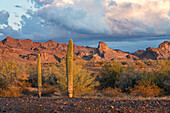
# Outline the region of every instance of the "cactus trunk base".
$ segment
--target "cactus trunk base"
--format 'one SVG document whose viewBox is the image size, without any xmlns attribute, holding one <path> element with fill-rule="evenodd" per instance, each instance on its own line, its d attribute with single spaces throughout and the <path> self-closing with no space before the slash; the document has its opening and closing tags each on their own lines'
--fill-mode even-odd
<svg viewBox="0 0 170 113">
<path fill-rule="evenodd" d="M 69 98 L 73 98 L 73 94 L 69 94 L 69 96 L 68 94 Z"/>
<path fill-rule="evenodd" d="M 39 92 L 38 97 L 41 98 L 41 92 Z"/>
</svg>

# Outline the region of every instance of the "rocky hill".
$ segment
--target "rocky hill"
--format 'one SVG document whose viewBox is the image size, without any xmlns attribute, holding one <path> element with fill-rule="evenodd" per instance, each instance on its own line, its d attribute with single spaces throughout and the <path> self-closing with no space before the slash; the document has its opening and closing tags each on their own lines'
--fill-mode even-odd
<svg viewBox="0 0 170 113">
<path fill-rule="evenodd" d="M 164 41 L 164 42 L 160 44 L 158 48 L 154 48 L 150 47 L 145 50 L 147 51 L 143 51 L 143 53 L 139 55 L 139 58 L 142 59 L 151 59 L 155 60 L 164 59 L 170 59 L 170 41 Z"/>
<path fill-rule="evenodd" d="M 67 48 L 67 44 L 63 43 L 57 43 L 52 40 L 50 40 L 44 43 L 38 42 L 33 42 L 32 40 L 28 39 L 23 40 L 17 39 L 15 39 L 11 37 L 8 37 L 1 41 L 0 42 L 0 57 L 4 60 L 12 60 L 14 61 L 23 63 L 28 62 L 32 63 L 36 62 L 37 56 L 37 54 L 41 54 L 42 62 L 47 63 L 60 62 L 60 60 L 66 56 Z M 110 61 L 114 59 L 123 60 L 134 60 L 146 58 L 147 59 L 158 59 L 163 58 L 168 59 L 169 57 L 169 53 L 170 45 L 169 47 L 170 42 L 167 41 L 163 43 L 157 48 L 146 48 L 148 49 L 139 54 L 137 54 L 137 52 L 133 54 L 121 51 L 122 50 L 116 50 L 108 48 L 107 44 L 103 42 L 99 42 L 98 48 L 87 47 L 74 45 L 74 52 L 76 59 L 82 59 L 90 61 L 92 58 L 93 49 L 95 52 L 95 61 Z"/>
</svg>

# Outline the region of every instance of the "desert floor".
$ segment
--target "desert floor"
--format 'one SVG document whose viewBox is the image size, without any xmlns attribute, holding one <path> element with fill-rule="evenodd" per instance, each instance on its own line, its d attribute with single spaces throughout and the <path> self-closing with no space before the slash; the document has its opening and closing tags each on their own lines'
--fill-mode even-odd
<svg viewBox="0 0 170 113">
<path fill-rule="evenodd" d="M 170 113 L 170 99 L 124 99 L 104 98 L 74 98 L 70 99 L 66 97 L 59 98 L 47 97 L 46 97 L 39 98 L 0 98 L 0 113 L 2 112 L 13 113 L 72 113 L 90 113 L 103 113 L 107 112 L 120 113 L 127 113 L 131 112 L 133 113 L 144 112 L 153 113 L 157 112 L 164 113 Z"/>
</svg>

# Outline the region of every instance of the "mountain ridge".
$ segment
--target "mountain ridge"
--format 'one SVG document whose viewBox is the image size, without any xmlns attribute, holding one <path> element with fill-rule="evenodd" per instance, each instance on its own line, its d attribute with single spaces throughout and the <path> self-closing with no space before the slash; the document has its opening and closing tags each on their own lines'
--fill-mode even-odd
<svg viewBox="0 0 170 113">
<path fill-rule="evenodd" d="M 37 56 L 37 54 L 41 54 L 41 56 L 42 62 L 47 63 L 60 62 L 62 58 L 66 57 L 67 49 L 67 44 L 65 43 L 56 43 L 55 41 L 51 40 L 48 41 L 44 43 L 38 42 L 33 42 L 32 40 L 28 39 L 21 40 L 10 37 L 8 37 L 1 41 L 0 42 L 0 57 L 4 60 L 13 60 L 17 62 L 36 62 Z M 88 60 L 88 61 L 92 59 L 93 49 L 95 53 L 95 61 L 110 61 L 115 59 L 122 60 L 129 60 L 148 59 L 155 59 L 153 60 L 162 59 L 170 59 L 170 41 L 166 41 L 160 44 L 158 48 L 154 48 L 150 47 L 145 50 L 139 50 L 134 53 L 122 52 L 124 51 L 119 50 L 115 50 L 108 47 L 107 44 L 101 41 L 98 46 L 97 48 L 93 47 L 86 46 L 78 46 L 74 44 L 73 46 L 74 48 L 74 52 L 76 59 L 81 59 Z"/>
</svg>

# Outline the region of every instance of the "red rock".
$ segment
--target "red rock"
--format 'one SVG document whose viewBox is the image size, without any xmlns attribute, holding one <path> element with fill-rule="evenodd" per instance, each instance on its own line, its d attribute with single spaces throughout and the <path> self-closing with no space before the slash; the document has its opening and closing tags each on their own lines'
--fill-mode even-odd
<svg viewBox="0 0 170 113">
<path fill-rule="evenodd" d="M 11 37 L 7 37 L 7 38 L 1 41 L 0 42 L 0 55 L 3 60 L 13 60 L 19 62 L 25 63 L 27 62 L 36 63 L 37 55 L 37 54 L 41 54 L 42 58 L 42 63 L 53 63 L 57 61 L 59 61 L 64 57 L 66 56 L 67 50 L 67 44 L 63 43 L 56 43 L 55 41 L 51 40 L 48 41 L 44 43 L 38 42 L 33 42 L 32 40 L 28 39 L 23 40 L 17 39 L 15 39 Z M 107 44 L 103 42 L 99 42 L 99 44 L 98 48 L 87 47 L 74 45 L 74 54 L 78 55 L 77 56 L 76 58 L 80 59 L 82 58 L 86 60 L 91 60 L 93 55 L 93 49 L 95 52 L 95 61 L 110 61 L 114 59 L 123 60 L 135 60 L 139 59 L 139 57 L 142 59 L 159 59 L 163 58 L 166 59 L 170 58 L 170 42 L 168 41 L 163 42 L 165 43 L 160 44 L 158 48 L 147 48 L 145 52 L 143 49 L 138 51 L 133 54 L 121 51 L 122 50 L 118 50 L 110 49 L 107 45 Z"/>
<path fill-rule="evenodd" d="M 141 59 L 145 59 L 143 58 L 156 60 L 161 59 L 170 59 L 170 41 L 166 41 L 162 43 L 161 43 L 158 48 L 153 48 L 151 47 L 147 48 L 145 52 L 139 56 Z"/>
</svg>

